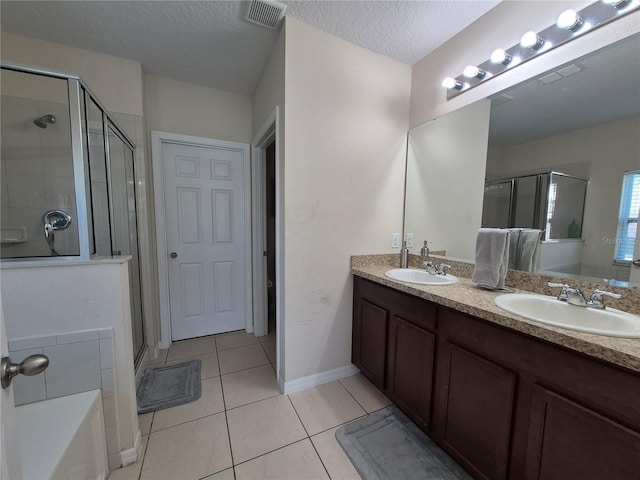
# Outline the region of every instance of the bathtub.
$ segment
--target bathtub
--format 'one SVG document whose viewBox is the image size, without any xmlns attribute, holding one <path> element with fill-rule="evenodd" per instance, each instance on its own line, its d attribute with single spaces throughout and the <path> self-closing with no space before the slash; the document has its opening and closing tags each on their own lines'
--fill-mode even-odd
<svg viewBox="0 0 640 480">
<path fill-rule="evenodd" d="M 60 479 L 69 480 L 106 479 L 108 472 L 104 422 L 100 389 L 38 402 L 17 407 L 17 424 L 22 465 L 23 478 L 30 480 Z"/>
</svg>

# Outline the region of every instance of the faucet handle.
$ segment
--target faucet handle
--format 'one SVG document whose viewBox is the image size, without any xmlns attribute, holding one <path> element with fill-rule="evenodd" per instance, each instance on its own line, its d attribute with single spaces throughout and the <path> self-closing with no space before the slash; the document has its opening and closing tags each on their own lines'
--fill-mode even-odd
<svg viewBox="0 0 640 480">
<path fill-rule="evenodd" d="M 592 293 L 592 297 L 597 296 L 601 298 L 603 296 L 608 296 L 612 298 L 618 299 L 621 298 L 621 295 L 606 291 L 598 289 L 597 289 Z"/>
<path fill-rule="evenodd" d="M 437 271 L 442 275 L 446 275 L 446 269 L 450 269 L 452 268 L 451 265 L 443 263 L 442 262 L 439 266 L 438 264 Z"/>
<path fill-rule="evenodd" d="M 560 288 L 562 289 L 559 294 L 558 293 L 557 299 L 561 301 L 567 301 L 567 293 L 570 287 L 568 284 L 558 283 L 552 282 L 548 282 L 548 286 L 554 288 Z"/>
<path fill-rule="evenodd" d="M 605 308 L 603 297 L 606 296 L 617 299 L 621 298 L 621 295 L 606 291 L 598 289 L 593 291 L 590 299 L 587 303 L 587 306 L 591 308 L 601 309 Z"/>
</svg>

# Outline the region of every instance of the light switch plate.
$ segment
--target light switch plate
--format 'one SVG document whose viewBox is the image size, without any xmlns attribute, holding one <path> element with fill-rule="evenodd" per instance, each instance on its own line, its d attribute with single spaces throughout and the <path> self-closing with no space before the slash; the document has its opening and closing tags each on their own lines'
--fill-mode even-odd
<svg viewBox="0 0 640 480">
<path fill-rule="evenodd" d="M 400 233 L 393 233 L 392 236 L 392 248 L 399 248 L 400 246 Z"/>
<path fill-rule="evenodd" d="M 407 233 L 406 236 L 406 246 L 409 248 L 413 247 L 413 240 L 414 234 L 412 233 Z"/>
</svg>

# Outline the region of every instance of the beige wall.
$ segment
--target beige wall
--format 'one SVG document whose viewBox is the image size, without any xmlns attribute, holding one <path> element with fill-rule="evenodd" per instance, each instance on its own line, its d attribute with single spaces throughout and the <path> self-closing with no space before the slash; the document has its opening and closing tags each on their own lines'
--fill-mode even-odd
<svg viewBox="0 0 640 480">
<path fill-rule="evenodd" d="M 286 23 L 281 29 L 260 77 L 252 96 L 253 135 L 256 135 L 266 122 L 276 106 L 279 106 L 280 121 L 284 124 L 285 84 L 285 49 Z"/>
<path fill-rule="evenodd" d="M 522 33 L 531 29 L 539 31 L 553 24 L 558 15 L 567 8 L 581 9 L 590 4 L 593 0 L 569 1 L 527 1 L 505 0 L 478 20 L 415 65 L 413 71 L 410 124 L 412 128 L 449 112 L 495 93 L 545 71 L 640 31 L 640 11 L 634 12 L 608 25 L 604 26 L 529 61 L 449 101 L 446 100 L 446 89 L 441 86 L 442 79 L 448 76 L 457 77 L 468 64 L 477 65 L 487 60 L 494 49 L 499 47 L 506 48 L 518 43 Z"/>
<path fill-rule="evenodd" d="M 573 131 L 508 147 L 503 150 L 504 156 L 501 162 L 500 172 L 509 176 L 518 174 L 553 170 L 570 174 L 578 174 L 581 170 L 586 172 L 589 179 L 585 209 L 583 237 L 585 241 L 582 252 L 582 262 L 597 266 L 611 266 L 614 254 L 615 244 L 604 242 L 603 238 L 615 239 L 622 181 L 624 172 L 640 168 L 640 160 L 638 156 L 640 151 L 640 117 L 633 117 Z"/>
<path fill-rule="evenodd" d="M 401 232 L 405 156 L 410 94 L 411 67 L 371 52 L 288 18 L 286 26 L 286 57 L 285 76 L 287 113 L 285 123 L 285 261 L 286 295 L 285 301 L 286 381 L 350 365 L 352 301 L 350 254 L 390 252 L 391 232 Z"/>
<path fill-rule="evenodd" d="M 144 79 L 145 112 L 148 131 L 154 130 L 250 144 L 252 132 L 251 99 L 247 96 L 236 94 L 157 76 L 145 74 Z"/>
<path fill-rule="evenodd" d="M 56 44 L 22 36 L 1 32 L 0 53 L 2 61 L 51 69 L 62 72 L 80 75 L 86 83 L 108 110 L 132 115 L 143 116 L 142 68 L 139 62 L 129 60 L 87 50 Z"/>
</svg>

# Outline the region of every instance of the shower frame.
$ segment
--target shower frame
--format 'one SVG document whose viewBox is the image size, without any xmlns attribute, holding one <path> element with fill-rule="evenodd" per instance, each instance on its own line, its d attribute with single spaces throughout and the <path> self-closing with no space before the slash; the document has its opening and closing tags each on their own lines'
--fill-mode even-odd
<svg viewBox="0 0 640 480">
<path fill-rule="evenodd" d="M 78 75 L 61 72 L 53 70 L 4 62 L 0 62 L 0 68 L 18 72 L 27 73 L 62 79 L 67 81 L 68 89 L 71 136 L 71 143 L 77 218 L 80 254 L 71 256 L 37 257 L 13 259 L 6 259 L 6 261 L 35 261 L 90 260 L 96 256 L 91 253 L 90 242 L 91 229 L 88 222 L 91 209 L 91 198 L 87 184 L 90 172 L 85 170 L 83 149 L 84 145 L 82 131 L 83 118 L 85 113 L 82 108 L 81 96 L 83 88 L 88 96 L 101 110 L 105 155 L 109 153 L 108 136 L 108 128 L 110 123 L 114 132 L 131 150 L 135 151 L 136 146 L 100 101 L 96 95 Z M 114 222 L 112 191 L 110 165 L 107 160 L 107 176 L 110 229 Z"/>
<path fill-rule="evenodd" d="M 109 238 L 112 256 L 120 254 L 114 251 L 114 206 L 109 139 L 109 129 L 115 134 L 135 156 L 136 146 L 100 101 L 98 97 L 78 75 L 49 69 L 6 62 L 0 62 L 0 69 L 67 80 L 69 107 L 72 163 L 76 205 L 76 219 L 78 230 L 79 255 L 65 255 L 46 257 L 6 258 L 2 262 L 40 262 L 53 263 L 85 261 L 105 257 L 94 254 L 91 250 L 96 248 L 94 228 L 88 220 L 92 217 L 91 170 L 89 157 L 85 158 L 85 151 L 90 155 L 91 142 L 87 114 L 89 101 L 93 102 L 100 110 L 102 115 L 102 130 L 107 177 L 107 194 L 109 213 Z M 139 350 L 134 352 L 135 368 L 139 366 L 146 350 L 145 314 L 142 298 L 142 284 L 140 258 L 140 248 L 137 213 L 136 170 L 134 160 L 133 165 L 134 178 L 133 188 L 136 205 L 135 211 L 136 245 L 138 256 L 138 271 L 130 274 L 138 276 L 138 283 L 140 290 L 140 306 L 142 318 L 142 344 Z M 82 124 L 86 129 L 86 135 L 83 137 Z"/>
</svg>

